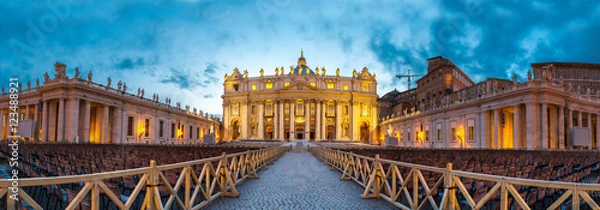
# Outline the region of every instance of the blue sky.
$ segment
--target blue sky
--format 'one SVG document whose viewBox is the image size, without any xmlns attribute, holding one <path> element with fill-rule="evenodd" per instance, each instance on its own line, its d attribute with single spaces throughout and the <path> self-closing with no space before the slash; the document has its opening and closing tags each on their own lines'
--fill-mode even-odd
<svg viewBox="0 0 600 210">
<path fill-rule="evenodd" d="M 274 67 L 295 65 L 301 49 L 304 50 L 308 65 L 313 68 L 325 66 L 331 72 L 338 67 L 344 75 L 351 75 L 352 70 L 367 67 L 378 76 L 378 93 L 382 95 L 395 88 L 406 89 L 406 81 L 396 81 L 393 76 L 411 69 L 414 74 L 424 74 L 426 70 L 426 59 L 439 55 L 451 60 L 477 82 L 489 77 L 509 78 L 515 72 L 522 81 L 532 62 L 562 61 L 600 63 L 600 52 L 598 48 L 600 33 L 600 4 L 595 1 L 426 1 L 302 1 L 280 0 L 245 1 L 196 0 L 147 1 L 108 1 L 60 0 L 54 3 L 42 1 L 3 1 L 0 5 L 0 81 L 7 86 L 9 76 L 18 76 L 21 82 L 43 78 L 44 71 L 54 75 L 54 61 L 67 63 L 67 75 L 72 77 L 77 66 L 84 75 L 93 70 L 94 81 L 105 84 L 110 75 L 114 84 L 120 80 L 126 82 L 130 92 L 142 87 L 148 97 L 157 92 L 162 98 L 171 97 L 173 103 L 178 101 L 217 115 L 222 113 L 221 101 L 223 76 L 231 73 L 233 68 L 248 69 L 250 76 L 257 76 L 261 67 L 269 74 L 274 74 Z"/>
</svg>

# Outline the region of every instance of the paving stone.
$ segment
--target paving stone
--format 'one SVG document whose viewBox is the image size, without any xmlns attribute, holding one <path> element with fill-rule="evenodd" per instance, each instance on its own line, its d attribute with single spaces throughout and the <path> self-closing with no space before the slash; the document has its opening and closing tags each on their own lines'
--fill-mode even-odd
<svg viewBox="0 0 600 210">
<path fill-rule="evenodd" d="M 320 162 L 307 151 L 302 152 L 288 152 L 267 169 L 259 171 L 259 179 L 247 179 L 237 185 L 237 189 L 240 194 L 240 198 L 231 198 L 221 197 L 208 204 L 204 209 L 327 209 L 397 209 L 395 206 L 381 199 L 361 199 L 360 196 L 365 189 L 353 181 L 340 181 L 341 172 L 334 170 Z"/>
</svg>

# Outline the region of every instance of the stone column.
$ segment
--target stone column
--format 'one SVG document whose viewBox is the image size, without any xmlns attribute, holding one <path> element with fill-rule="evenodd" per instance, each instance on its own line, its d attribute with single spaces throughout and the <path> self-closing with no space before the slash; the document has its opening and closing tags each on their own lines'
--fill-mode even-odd
<svg viewBox="0 0 600 210">
<path fill-rule="evenodd" d="M 263 140 L 265 139 L 264 131 L 265 133 L 264 124 L 264 103 L 265 102 L 261 101 L 258 106 L 258 116 L 259 114 L 258 121 L 258 139 Z"/>
<path fill-rule="evenodd" d="M 494 137 L 492 141 L 492 148 L 495 149 L 499 149 L 500 147 L 500 131 L 499 131 L 501 126 L 499 122 L 500 117 L 500 113 L 499 109 L 494 109 Z"/>
<path fill-rule="evenodd" d="M 566 133 L 567 141 L 565 142 L 565 146 L 568 147 L 572 145 L 572 141 L 574 141 L 571 139 L 570 132 L 571 128 L 574 126 L 573 122 L 573 110 L 571 109 L 569 109 L 567 123 L 567 130 L 565 131 Z"/>
<path fill-rule="evenodd" d="M 29 120 L 29 116 L 30 118 L 29 114 L 30 110 L 30 106 L 29 105 L 25 105 L 25 111 L 26 109 L 25 116 L 25 120 Z"/>
<path fill-rule="evenodd" d="M 294 112 L 296 104 L 295 104 L 293 100 L 292 102 L 291 100 L 289 108 L 290 106 L 289 115 L 290 113 L 289 133 L 289 140 L 295 140 L 295 112 Z"/>
<path fill-rule="evenodd" d="M 121 130 L 123 126 L 122 125 L 122 109 L 118 107 L 114 107 L 114 111 L 113 122 L 114 124 L 112 133 L 113 139 L 113 143 L 124 143 L 123 139 L 122 138 L 122 132 Z M 164 124 L 163 125 L 163 138 L 165 137 L 165 133 Z M 155 136 L 159 136 L 158 135 L 159 130 L 158 129 L 153 133 L 157 133 L 156 134 Z M 158 120 L 155 120 L 157 125 L 160 126 Z M 155 141 L 159 141 L 156 138 Z"/>
<path fill-rule="evenodd" d="M 284 105 L 283 101 L 279 101 L 279 108 L 278 106 L 279 112 L 279 120 L 278 120 L 280 125 L 279 126 L 279 139 L 281 140 L 285 140 L 285 133 L 284 135 L 285 130 L 284 125 L 285 127 L 284 118 L 285 120 Z"/>
<path fill-rule="evenodd" d="M 81 138 L 78 136 L 79 118 L 79 99 L 77 98 L 69 98 L 68 109 L 66 114 L 67 118 L 66 123 L 66 134 L 65 136 L 67 141 L 74 143 L 75 143 L 75 140 Z"/>
<path fill-rule="evenodd" d="M 321 111 L 320 109 L 321 105 L 321 101 L 319 100 L 318 99 L 315 103 L 315 110 L 316 108 L 315 115 L 315 140 L 320 140 L 321 138 L 321 130 L 323 126 L 321 124 Z"/>
<path fill-rule="evenodd" d="M 272 106 L 273 118 L 273 132 L 272 137 L 275 141 L 275 139 L 279 139 L 279 117 L 278 119 L 279 112 L 278 107 L 279 101 L 275 101 Z"/>
<path fill-rule="evenodd" d="M 57 115 L 58 113 L 57 119 L 58 117 L 58 123 L 57 137 L 56 141 L 58 142 L 61 141 L 65 141 L 64 133 L 65 129 L 65 99 L 60 98 L 58 103 L 59 109 Z"/>
<path fill-rule="evenodd" d="M 547 103 L 542 103 L 541 106 L 541 140 L 540 138 L 541 144 L 541 148 L 544 149 L 548 149 L 549 147 L 548 143 L 549 139 L 548 130 L 548 112 Z"/>
<path fill-rule="evenodd" d="M 539 141 L 539 123 L 538 114 L 539 114 L 537 106 L 539 106 L 535 103 L 531 103 L 531 102 L 526 104 L 526 133 L 527 133 L 526 137 L 527 149 L 531 150 L 532 149 L 536 148 L 537 144 L 538 145 L 535 141 Z"/>
<path fill-rule="evenodd" d="M 305 99 L 304 111 L 305 117 L 304 116 L 305 120 L 304 132 L 305 130 L 304 138 L 305 140 L 309 140 L 310 138 L 310 104 L 307 99 L 306 101 Z"/>
<path fill-rule="evenodd" d="M 482 110 L 481 112 L 480 110 L 479 117 L 480 119 L 479 126 L 477 126 L 479 131 L 479 139 L 478 139 L 480 146 L 480 148 L 490 148 L 490 145 L 487 145 L 487 134 L 489 130 L 488 127 L 489 122 L 488 121 L 487 111 L 486 110 Z M 436 133 L 437 131 L 437 126 L 436 128 Z M 437 137 L 435 140 L 437 141 Z"/>
<path fill-rule="evenodd" d="M 89 143 L 90 141 L 90 122 L 91 102 L 86 100 L 85 99 L 84 105 L 85 103 L 84 113 L 84 117 L 83 124 L 84 122 L 83 129 L 83 139 L 80 141 L 83 143 Z"/>
<path fill-rule="evenodd" d="M 245 140 L 249 139 L 248 132 L 247 133 L 249 124 L 248 119 L 248 102 L 241 102 L 239 106 L 239 112 L 240 125 L 241 129 L 240 136 L 239 140 Z"/>
<path fill-rule="evenodd" d="M 48 119 L 49 113 L 48 115 L 49 109 L 49 103 L 48 101 L 44 101 L 42 106 L 42 136 L 40 137 L 41 141 L 48 141 Z"/>
<path fill-rule="evenodd" d="M 106 144 L 106 143 L 110 143 L 109 128 L 110 128 L 109 117 L 109 111 L 110 107 L 108 105 L 104 105 L 103 109 L 102 114 L 101 139 L 102 139 L 101 143 Z M 144 138 L 144 136 L 141 137 Z"/>
<path fill-rule="evenodd" d="M 549 126 L 550 126 L 548 130 L 549 134 L 548 133 L 549 139 L 548 138 L 549 143 L 549 149 L 558 149 L 558 137 L 557 139 L 558 131 L 558 119 L 557 117 L 558 113 L 558 109 L 555 107 L 550 107 L 549 110 L 549 115 L 548 119 Z"/>
<path fill-rule="evenodd" d="M 37 106 L 39 106 L 39 104 L 38 102 L 35 106 L 34 104 L 34 114 L 33 119 L 34 121 L 37 125 L 34 132 L 35 140 L 39 140 L 41 138 L 37 135 L 39 135 L 39 128 L 41 125 L 39 121 L 39 110 L 37 109 L 41 108 Z"/>
<path fill-rule="evenodd" d="M 513 128 L 514 128 L 513 132 L 513 136 L 514 148 L 516 149 L 520 149 L 522 148 L 521 131 L 521 125 L 520 121 L 521 115 L 519 107 L 519 104 L 518 104 L 514 106 L 513 121 Z"/>
<path fill-rule="evenodd" d="M 589 147 L 587 147 L 591 149 L 593 144 L 592 143 L 593 139 L 591 139 L 593 135 L 593 130 L 592 123 L 591 119 L 592 115 L 593 114 L 589 113 L 586 115 L 588 116 L 587 119 L 587 126 L 589 130 L 589 134 L 590 138 Z"/>
<path fill-rule="evenodd" d="M 335 121 L 335 139 L 337 140 L 341 140 L 341 116 L 340 103 L 341 102 L 337 101 L 335 103 L 335 114 L 336 112 Z"/>
<path fill-rule="evenodd" d="M 558 107 L 558 145 L 559 149 L 564 149 L 565 143 L 564 145 L 565 137 L 565 130 L 564 125 L 565 121 L 564 114 L 564 107 Z"/>
<path fill-rule="evenodd" d="M 596 146 L 597 148 L 595 149 L 600 149 L 600 114 L 596 114 Z"/>
<path fill-rule="evenodd" d="M 324 100 L 322 103 L 321 109 L 321 113 L 322 123 L 320 130 L 321 128 L 321 139 L 323 140 L 327 139 L 327 129 L 326 131 L 327 125 L 327 120 L 326 115 L 327 105 Z"/>
<path fill-rule="evenodd" d="M 7 123 L 3 122 L 8 118 L 4 118 L 5 115 L 4 112 L 5 109 L 4 108 L 0 108 L 0 139 L 5 139 L 6 137 L 4 135 L 6 129 L 5 126 L 7 126 Z"/>
</svg>

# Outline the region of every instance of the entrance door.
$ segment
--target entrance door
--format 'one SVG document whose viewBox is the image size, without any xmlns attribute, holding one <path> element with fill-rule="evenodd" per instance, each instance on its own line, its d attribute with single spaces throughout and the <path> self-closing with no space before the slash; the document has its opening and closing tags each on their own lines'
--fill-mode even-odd
<svg viewBox="0 0 600 210">
<path fill-rule="evenodd" d="M 328 140 L 333 140 L 335 137 L 335 129 L 333 125 L 329 125 L 328 127 L 327 125 L 327 136 L 326 136 Z"/>
<path fill-rule="evenodd" d="M 273 126 L 271 125 L 267 125 L 265 128 L 265 139 L 270 140 L 273 138 Z"/>
<path fill-rule="evenodd" d="M 364 142 L 368 141 L 369 139 L 369 127 L 367 123 L 363 121 L 360 126 L 360 139 Z"/>
<path fill-rule="evenodd" d="M 304 139 L 304 127 L 302 125 L 298 125 L 295 130 L 296 132 L 296 139 Z"/>
</svg>

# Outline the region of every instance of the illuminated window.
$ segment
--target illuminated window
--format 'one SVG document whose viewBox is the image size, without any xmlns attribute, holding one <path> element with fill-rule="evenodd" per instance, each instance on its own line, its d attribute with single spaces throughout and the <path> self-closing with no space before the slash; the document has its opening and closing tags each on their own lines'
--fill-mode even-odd
<svg viewBox="0 0 600 210">
<path fill-rule="evenodd" d="M 349 89 L 349 85 L 348 84 L 344 84 L 343 88 L 344 90 L 348 90 Z"/>
<path fill-rule="evenodd" d="M 334 87 L 334 83 L 328 83 L 327 86 L 328 89 L 334 89 L 335 85 Z"/>
<path fill-rule="evenodd" d="M 316 87 L 316 83 L 315 82 L 311 82 L 310 85 L 314 87 Z"/>
<path fill-rule="evenodd" d="M 310 114 L 313 115 L 315 114 L 315 104 L 314 103 L 310 103 Z"/>
<path fill-rule="evenodd" d="M 367 104 L 363 104 L 362 109 L 362 116 L 368 116 L 368 106 Z"/>
<path fill-rule="evenodd" d="M 272 89 L 272 85 L 273 87 L 272 83 L 267 83 L 265 86 L 266 89 Z"/>
<path fill-rule="evenodd" d="M 440 141 L 442 140 L 442 134 L 441 129 L 437 129 L 437 140 Z"/>
<path fill-rule="evenodd" d="M 251 87 L 252 90 L 256 90 L 256 85 L 254 84 L 252 84 Z"/>
<path fill-rule="evenodd" d="M 368 91 L 369 89 L 369 85 L 365 83 L 363 83 L 362 86 L 362 91 Z"/>
<path fill-rule="evenodd" d="M 285 82 L 284 85 L 285 87 L 289 86 L 290 83 L 289 82 Z"/>
<path fill-rule="evenodd" d="M 451 140 L 456 140 L 456 128 L 451 128 Z"/>
<path fill-rule="evenodd" d="M 284 109 L 285 114 L 288 115 L 289 114 L 289 110 L 290 106 L 288 103 L 286 103 Z"/>
</svg>

